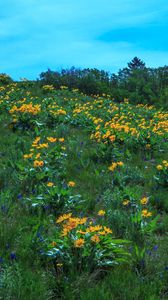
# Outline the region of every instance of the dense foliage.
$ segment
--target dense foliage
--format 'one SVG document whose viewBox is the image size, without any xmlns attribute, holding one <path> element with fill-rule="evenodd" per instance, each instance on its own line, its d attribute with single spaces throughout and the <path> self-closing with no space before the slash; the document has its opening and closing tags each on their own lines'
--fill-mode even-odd
<svg viewBox="0 0 168 300">
<path fill-rule="evenodd" d="M 153 104 L 157 106 L 168 108 L 168 66 L 161 67 L 157 68 L 148 68 L 143 61 L 136 57 L 130 62 L 129 62 L 126 68 L 122 69 L 116 74 L 111 74 L 105 71 L 96 69 L 78 69 L 74 67 L 70 69 L 64 69 L 59 72 L 48 69 L 47 71 L 40 74 L 40 79 L 43 84 L 52 84 L 55 88 L 59 88 L 61 86 L 67 86 L 69 89 L 78 88 L 80 91 L 89 95 L 96 94 L 101 94 L 105 93 L 110 95 L 113 98 L 118 101 L 120 101 L 125 98 L 128 98 L 130 102 L 135 104 L 139 103 L 148 104 Z"/>
<path fill-rule="evenodd" d="M 82 300 L 137 299 L 141 300 L 152 299 L 167 299 L 168 293 L 167 283 L 168 279 L 167 249 L 168 245 L 168 204 L 167 200 L 168 184 L 168 113 L 163 109 L 150 104 L 133 104 L 128 99 L 117 101 L 109 94 L 86 96 L 75 87 L 70 89 L 63 85 L 57 90 L 54 83 L 55 77 L 50 71 L 46 74 L 53 75 L 53 85 L 30 81 L 12 82 L 6 74 L 1 74 L 0 97 L 0 189 L 0 299 L 18 300 L 27 299 L 33 300 L 66 299 Z M 128 65 L 129 74 L 127 82 L 139 72 L 146 72 L 145 65 L 141 62 L 135 60 Z M 139 67 L 135 67 L 135 62 Z"/>
</svg>

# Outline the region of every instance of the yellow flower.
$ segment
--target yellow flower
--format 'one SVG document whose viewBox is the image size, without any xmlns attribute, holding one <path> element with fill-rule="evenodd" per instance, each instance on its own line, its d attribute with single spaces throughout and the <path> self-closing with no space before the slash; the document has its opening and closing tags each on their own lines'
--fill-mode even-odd
<svg viewBox="0 0 168 300">
<path fill-rule="evenodd" d="M 123 166 L 124 164 L 124 163 L 120 161 L 121 162 L 117 162 L 118 167 L 119 166 Z"/>
<path fill-rule="evenodd" d="M 35 160 L 34 163 L 34 167 L 42 167 L 44 164 L 44 162 L 42 161 Z"/>
<path fill-rule="evenodd" d="M 168 163 L 168 161 L 164 160 L 161 162 L 165 165 L 167 165 Z"/>
<path fill-rule="evenodd" d="M 33 154 L 27 154 L 23 155 L 23 157 L 24 159 L 31 158 Z"/>
<path fill-rule="evenodd" d="M 109 170 L 113 172 L 117 166 L 117 163 L 111 163 L 113 164 L 109 167 L 108 168 Z"/>
<path fill-rule="evenodd" d="M 100 236 L 101 235 L 106 235 L 107 234 L 105 230 L 104 231 L 100 231 L 98 232 Z"/>
<path fill-rule="evenodd" d="M 150 212 L 146 209 L 145 209 L 143 210 L 142 211 L 142 215 L 141 213 L 142 217 L 148 218 L 146 217 L 151 217 L 152 216 L 152 212 Z"/>
<path fill-rule="evenodd" d="M 69 234 L 69 229 L 67 228 L 63 228 L 61 235 L 62 236 L 67 236 L 68 232 Z"/>
<path fill-rule="evenodd" d="M 74 243 L 74 246 L 77 248 L 83 247 L 84 243 L 84 239 L 80 238 L 81 239 L 77 239 Z"/>
<path fill-rule="evenodd" d="M 94 225 L 96 226 L 91 226 L 85 230 L 87 231 L 85 232 L 92 233 L 90 232 L 95 232 L 101 230 L 102 230 L 103 227 L 99 225 Z"/>
<path fill-rule="evenodd" d="M 71 181 L 69 181 L 68 184 L 69 187 L 73 187 L 77 184 L 75 182 Z"/>
<path fill-rule="evenodd" d="M 163 166 L 161 165 L 157 165 L 156 169 L 157 167 L 157 171 L 158 169 L 159 171 L 163 169 Z"/>
<path fill-rule="evenodd" d="M 110 135 L 112 136 L 109 136 L 110 141 L 113 142 L 114 142 L 116 138 L 115 135 Z"/>
<path fill-rule="evenodd" d="M 129 200 L 125 200 L 121 203 L 125 206 L 129 205 L 130 201 Z"/>
<path fill-rule="evenodd" d="M 112 233 L 112 230 L 109 228 L 105 226 L 104 225 L 104 230 L 107 234 Z"/>
<path fill-rule="evenodd" d="M 142 205 L 146 205 L 148 203 L 148 199 L 149 198 L 145 197 L 140 200 L 140 201 Z"/>
<path fill-rule="evenodd" d="M 63 138 L 59 138 L 59 142 L 64 142 L 66 140 Z"/>
<path fill-rule="evenodd" d="M 69 219 L 71 217 L 72 213 L 68 213 L 70 214 L 65 214 L 59 217 L 56 221 L 56 223 L 60 223 L 64 221 L 65 220 Z"/>
<path fill-rule="evenodd" d="M 38 153 L 36 156 L 36 159 L 40 158 L 41 154 L 42 153 Z"/>
<path fill-rule="evenodd" d="M 91 237 L 91 241 L 95 243 L 101 242 L 100 241 L 100 239 L 98 235 L 94 235 Z"/>
<path fill-rule="evenodd" d="M 48 182 L 47 185 L 49 187 L 51 187 L 55 184 L 52 182 Z"/>
<path fill-rule="evenodd" d="M 58 268 L 59 267 L 63 266 L 63 263 L 58 263 L 56 264 Z"/>
<path fill-rule="evenodd" d="M 52 143 L 57 141 L 57 138 L 49 137 L 47 137 L 47 140 Z"/>
<path fill-rule="evenodd" d="M 99 210 L 98 212 L 98 216 L 104 216 L 105 215 L 105 211 L 103 210 Z"/>
</svg>

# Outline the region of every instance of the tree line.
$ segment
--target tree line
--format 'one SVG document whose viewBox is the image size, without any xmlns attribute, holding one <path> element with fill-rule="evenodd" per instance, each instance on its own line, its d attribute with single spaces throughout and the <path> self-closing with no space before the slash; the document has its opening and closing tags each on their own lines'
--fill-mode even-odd
<svg viewBox="0 0 168 300">
<path fill-rule="evenodd" d="M 118 101 L 122 101 L 124 98 L 128 98 L 131 103 L 136 103 L 153 104 L 158 106 L 162 106 L 168 108 L 168 66 L 161 67 L 157 68 L 148 68 L 144 62 L 140 59 L 138 57 L 134 57 L 131 62 L 129 62 L 125 68 L 119 70 L 117 74 L 107 72 L 103 70 L 99 70 L 95 68 L 89 68 L 81 69 L 73 67 L 69 69 L 63 69 L 59 72 L 48 69 L 46 72 L 42 72 L 39 76 L 39 80 L 44 84 L 51 84 L 58 89 L 61 85 L 66 85 L 69 89 L 78 88 L 82 92 L 89 95 L 94 94 L 108 94 Z"/>
<path fill-rule="evenodd" d="M 139 103 L 155 105 L 159 107 L 168 108 L 168 66 L 153 68 L 146 67 L 146 65 L 139 57 L 134 57 L 127 65 L 125 68 L 119 70 L 117 74 L 112 73 L 94 68 L 86 68 L 82 69 L 73 67 L 59 71 L 54 71 L 50 69 L 40 74 L 36 81 L 33 81 L 34 84 L 42 85 L 47 84 L 52 85 L 56 88 L 60 88 L 60 86 L 67 86 L 70 90 L 75 88 L 87 95 L 108 94 L 117 101 L 122 101 L 125 97 L 132 103 L 138 104 Z M 0 74 L 0 83 L 8 83 L 12 81 L 10 77 L 6 75 L 6 78 Z"/>
</svg>

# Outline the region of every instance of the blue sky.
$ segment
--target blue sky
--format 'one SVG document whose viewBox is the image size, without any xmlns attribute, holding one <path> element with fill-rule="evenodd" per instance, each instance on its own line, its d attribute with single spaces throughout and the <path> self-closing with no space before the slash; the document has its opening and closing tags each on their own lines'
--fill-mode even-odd
<svg viewBox="0 0 168 300">
<path fill-rule="evenodd" d="M 31 79 L 37 78 L 40 73 L 50 68 L 53 70 L 74 66 L 79 67 L 94 67 L 112 72 L 116 72 L 121 68 L 125 67 L 127 63 L 136 55 L 146 62 L 147 66 L 156 67 L 168 64 L 168 0 L 103 0 L 13 0 L 0 0 L 0 72 L 4 72 L 10 74 L 15 80 L 24 77 Z"/>
</svg>

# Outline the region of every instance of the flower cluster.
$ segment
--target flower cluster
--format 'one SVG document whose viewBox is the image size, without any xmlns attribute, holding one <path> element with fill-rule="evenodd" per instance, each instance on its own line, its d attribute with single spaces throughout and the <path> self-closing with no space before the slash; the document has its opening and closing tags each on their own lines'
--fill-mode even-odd
<svg viewBox="0 0 168 300">
<path fill-rule="evenodd" d="M 48 256 L 56 261 L 56 265 L 66 266 L 70 265 L 76 260 L 77 265 L 81 260 L 81 256 L 84 264 L 82 267 L 91 260 L 95 265 L 113 265 L 113 263 L 128 262 L 129 255 L 124 244 L 130 242 L 125 240 L 116 240 L 113 236 L 112 229 L 102 224 L 98 224 L 96 219 L 94 219 L 87 217 L 74 217 L 71 212 L 58 217 L 56 220 L 56 227 L 55 236 L 48 238 L 48 246 L 45 252 Z M 100 216 L 105 214 L 104 210 L 100 210 L 98 214 Z M 75 249 L 78 251 L 77 253 Z"/>
<path fill-rule="evenodd" d="M 41 106 L 40 104 L 36 104 L 34 105 L 31 103 L 27 104 L 24 104 L 19 107 L 18 107 L 15 105 L 11 108 L 9 112 L 12 114 L 15 113 L 19 112 L 20 113 L 28 113 L 34 115 L 39 114 L 37 113 L 41 112 Z"/>
<path fill-rule="evenodd" d="M 120 161 L 118 162 L 114 162 L 111 164 L 112 165 L 108 167 L 109 170 L 113 172 L 118 166 L 121 167 L 125 164 L 124 163 Z"/>
</svg>

